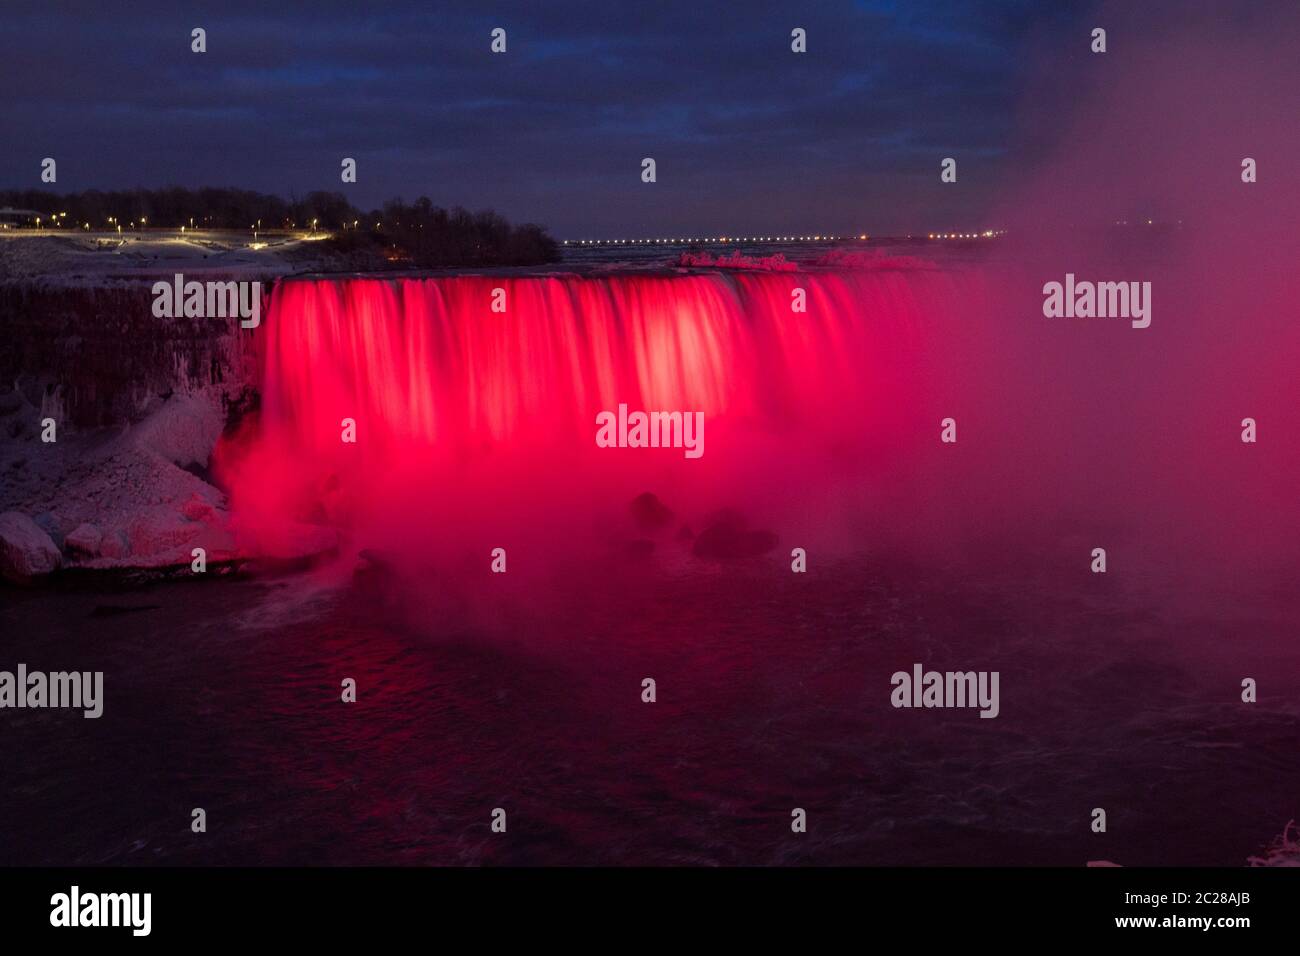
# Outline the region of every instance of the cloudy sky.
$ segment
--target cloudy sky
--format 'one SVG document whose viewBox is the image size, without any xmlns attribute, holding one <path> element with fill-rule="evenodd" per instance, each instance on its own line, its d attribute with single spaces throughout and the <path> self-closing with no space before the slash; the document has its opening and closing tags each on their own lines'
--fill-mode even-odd
<svg viewBox="0 0 1300 956">
<path fill-rule="evenodd" d="M 426 194 L 438 204 L 495 209 L 513 220 L 543 222 L 560 238 L 830 231 L 887 234 L 981 226 L 991 193 L 1016 158 L 1026 157 L 1024 101 L 1033 62 L 1043 51 L 1073 37 L 1078 54 L 1058 64 L 1067 73 L 1086 61 L 1090 4 L 1083 2 L 900 0 L 790 2 L 683 0 L 390 3 L 5 3 L 0 82 L 6 103 L 0 128 L 0 188 L 39 188 L 40 160 L 56 157 L 59 189 L 221 185 L 281 193 L 342 189 L 360 207 Z M 938 166 L 944 156 L 959 157 L 960 190 L 941 185 Z M 789 35 L 795 26 L 807 29 L 808 53 L 792 54 Z M 358 159 L 358 183 L 340 183 L 340 160 Z M 507 30 L 508 53 L 489 52 L 492 28 Z M 641 159 L 656 158 L 659 182 L 641 183 Z M 207 53 L 190 52 L 190 30 L 207 30 Z"/>
</svg>

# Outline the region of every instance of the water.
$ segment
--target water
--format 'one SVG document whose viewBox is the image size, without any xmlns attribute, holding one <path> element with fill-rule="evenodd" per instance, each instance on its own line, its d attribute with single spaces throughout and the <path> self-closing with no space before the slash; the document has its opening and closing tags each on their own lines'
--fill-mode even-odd
<svg viewBox="0 0 1300 956">
<path fill-rule="evenodd" d="M 426 616 L 402 586 L 355 582 L 327 571 L 275 580 L 166 585 L 126 593 L 36 592 L 5 603 L 6 656 L 32 664 L 105 670 L 106 710 L 98 722 L 60 711 L 9 711 L 1 833 L 5 863 L 343 864 L 599 863 L 1074 864 L 1105 857 L 1125 864 L 1241 865 L 1293 816 L 1300 774 L 1293 752 L 1300 716 L 1288 692 L 1299 672 L 1281 603 L 1234 624 L 1250 641 L 1266 704 L 1241 706 L 1222 658 L 1242 659 L 1242 645 L 1189 651 L 1187 638 L 1207 625 L 1191 608 L 1175 614 L 1138 594 L 1116 599 L 1074 571 L 1056 568 L 1013 586 L 883 557 L 824 566 L 805 577 L 774 573 L 762 563 L 682 574 L 656 560 L 609 559 L 587 579 L 525 603 L 504 596 L 490 614 Z M 1002 671 L 1002 715 L 983 721 L 972 711 L 905 711 L 888 707 L 889 673 L 911 660 Z M 1108 808 L 1110 832 L 1087 832 L 1092 807 Z M 795 836 L 788 827 L 793 807 L 809 811 L 809 833 Z M 507 809 L 508 834 L 489 833 L 489 813 Z M 190 809 L 208 813 L 208 833 L 189 832 Z M 657 679 L 658 702 L 640 702 L 641 679 Z M 344 676 L 358 681 L 356 704 L 338 699 Z"/>
<path fill-rule="evenodd" d="M 340 556 L 305 572 L 111 590 L 105 582 L 0 594 L 6 666 L 105 671 L 105 716 L 6 710 L 0 863 L 363 864 L 1085 864 L 1243 865 L 1299 814 L 1300 655 L 1295 650 L 1293 453 L 1277 442 L 1239 454 L 1234 417 L 1195 394 L 1159 443 L 1147 438 L 1170 420 L 1169 405 L 1133 399 L 1173 392 L 1210 348 L 1227 376 L 1235 353 L 1188 320 L 1177 337 L 1116 341 L 1048 326 L 1005 290 L 1037 287 L 960 258 L 937 269 L 912 265 L 767 271 L 289 282 L 279 288 L 260 343 L 264 407 L 217 454 L 239 521 L 258 533 L 284 516 L 340 528 Z M 624 401 L 707 413 L 706 455 L 692 462 L 675 449 L 595 449 L 593 412 Z M 892 709 L 890 676 L 919 662 L 933 670 L 998 670 L 1002 712 Z M 701 552 L 703 529 L 727 527 L 717 509 L 729 509 L 770 545 L 745 558 Z M 628 508 L 639 493 L 655 493 L 672 514 L 657 527 Z M 939 443 L 939 419 L 956 411 L 960 442 Z M 345 448 L 337 428 L 351 412 L 364 439 Z M 787 311 L 796 283 L 811 292 L 807 317 Z M 517 312 L 494 316 L 486 303 L 503 286 Z M 1096 545 L 1109 549 L 1107 574 L 1088 572 Z M 488 570 L 495 546 L 509 550 L 508 574 Z M 807 549 L 808 573 L 791 574 L 791 548 Z M 1242 677 L 1259 681 L 1259 703 L 1241 702 Z M 791 809 L 808 811 L 808 833 L 790 832 Z M 1108 832 L 1090 832 L 1092 808 L 1107 809 Z M 192 808 L 207 810 L 208 832 L 189 831 Z M 495 807 L 508 812 L 507 834 L 488 830 Z M 357 681 L 357 703 L 339 700 L 344 678 Z M 656 680 L 657 702 L 640 699 L 646 677 Z M 1254 365 L 1261 394 L 1274 376 Z"/>
</svg>

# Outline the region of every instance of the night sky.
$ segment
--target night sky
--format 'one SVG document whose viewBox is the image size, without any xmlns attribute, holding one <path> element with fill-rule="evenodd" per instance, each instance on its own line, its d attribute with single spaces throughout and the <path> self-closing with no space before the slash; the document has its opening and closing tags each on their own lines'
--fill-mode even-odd
<svg viewBox="0 0 1300 956">
<path fill-rule="evenodd" d="M 993 225 L 982 219 L 1017 147 L 1017 162 L 1032 161 L 1021 105 L 1032 63 L 1046 48 L 1075 36 L 1079 63 L 1086 59 L 1089 4 L 936 0 L 711 3 L 700 0 L 582 3 L 312 3 L 311 13 L 274 3 L 5 3 L 0 79 L 6 103 L 0 131 L 0 188 L 39 188 L 40 159 L 57 158 L 59 191 L 166 186 L 232 186 L 286 195 L 337 189 L 364 209 L 390 198 L 427 195 L 440 205 L 495 209 L 515 221 L 542 222 L 559 238 L 834 231 L 884 234 Z M 961 189 L 940 185 L 939 160 L 951 154 L 961 162 Z M 792 54 L 789 34 L 796 25 L 808 31 L 808 54 Z M 648 155 L 658 163 L 658 183 L 642 184 L 639 163 Z M 340 183 L 342 157 L 358 159 L 358 183 Z M 491 29 L 507 29 L 508 53 L 489 52 Z M 190 53 L 190 29 L 206 28 L 208 52 Z"/>
</svg>

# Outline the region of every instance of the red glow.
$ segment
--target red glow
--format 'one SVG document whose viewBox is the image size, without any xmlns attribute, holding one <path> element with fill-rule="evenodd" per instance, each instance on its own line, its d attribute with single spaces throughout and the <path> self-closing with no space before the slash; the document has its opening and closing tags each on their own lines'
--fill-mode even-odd
<svg viewBox="0 0 1300 956">
<path fill-rule="evenodd" d="M 899 409 L 916 410 L 915 385 L 899 375 L 921 346 L 918 313 L 953 281 L 938 274 L 859 271 L 817 274 L 784 272 L 666 276 L 295 280 L 277 286 L 260 345 L 263 412 L 218 453 L 218 470 L 233 488 L 233 504 L 244 528 L 263 536 L 283 520 L 325 522 L 353 530 L 388 526 L 386 538 L 418 536 L 414 525 L 440 535 L 458 525 L 485 529 L 525 514 L 534 526 L 539 512 L 589 523 L 593 503 L 626 499 L 648 488 L 704 508 L 764 497 L 775 500 L 810 477 L 809 456 L 860 456 L 872 445 L 899 439 Z M 595 446 L 596 414 L 619 406 L 705 413 L 706 454 L 694 461 L 671 449 L 600 449 Z M 342 420 L 356 420 L 357 443 L 342 442 Z M 792 291 L 806 289 L 807 312 L 792 311 Z M 507 312 L 492 312 L 493 289 L 505 289 Z"/>
</svg>

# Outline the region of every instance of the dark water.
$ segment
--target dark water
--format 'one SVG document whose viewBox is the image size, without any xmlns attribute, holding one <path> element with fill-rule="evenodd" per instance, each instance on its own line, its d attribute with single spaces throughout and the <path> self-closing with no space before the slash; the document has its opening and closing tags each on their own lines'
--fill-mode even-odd
<svg viewBox="0 0 1300 956">
<path fill-rule="evenodd" d="M 66 711 L 6 710 L 0 795 L 0 864 L 1081 864 L 1093 858 L 1133 864 L 1241 865 L 1300 813 L 1298 665 L 1284 587 L 1224 614 L 1217 596 L 1148 592 L 1047 562 L 1020 573 L 975 575 L 890 555 L 837 560 L 796 576 L 779 555 L 723 565 L 656 557 L 605 561 L 524 595 L 505 575 L 475 588 L 475 598 L 449 602 L 436 581 L 352 580 L 349 567 L 270 579 L 161 584 L 135 591 L 3 593 L 4 668 L 105 670 L 105 714 L 97 721 Z M 889 674 L 917 660 L 933 668 L 1001 671 L 1001 717 L 982 721 L 973 710 L 893 710 Z M 1260 679 L 1261 703 L 1239 702 L 1240 676 Z M 1092 807 L 1108 809 L 1109 832 L 1089 832 Z M 808 810 L 808 833 L 790 833 L 791 808 Z M 206 808 L 208 833 L 190 833 L 191 808 Z M 508 811 L 508 833 L 489 832 L 492 808 Z M 657 679 L 658 702 L 641 703 L 641 678 Z M 340 702 L 342 678 L 358 681 L 357 703 Z"/>
</svg>

